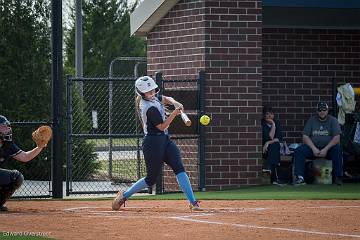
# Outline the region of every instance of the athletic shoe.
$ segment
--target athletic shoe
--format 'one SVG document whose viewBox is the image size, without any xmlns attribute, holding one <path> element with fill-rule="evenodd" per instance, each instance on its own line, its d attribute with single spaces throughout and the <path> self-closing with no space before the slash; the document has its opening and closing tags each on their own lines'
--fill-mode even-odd
<svg viewBox="0 0 360 240">
<path fill-rule="evenodd" d="M 302 185 L 306 185 L 304 178 L 301 176 L 297 176 L 295 181 L 294 184 L 295 185 L 299 186 Z"/>
<path fill-rule="evenodd" d="M 195 201 L 194 203 L 189 205 L 190 210 L 193 211 L 203 211 L 202 207 L 201 209 L 199 205 L 200 201 Z"/>
<path fill-rule="evenodd" d="M 0 212 L 4 212 L 8 211 L 8 208 L 6 206 L 2 205 L 1 207 L 0 205 Z"/>
<path fill-rule="evenodd" d="M 275 180 L 277 181 L 273 181 L 272 184 L 275 185 L 282 186 L 286 185 L 286 183 L 280 180 Z"/>
<path fill-rule="evenodd" d="M 127 200 L 123 195 L 123 193 L 119 191 L 116 196 L 112 203 L 112 210 L 119 210 L 122 205 L 124 205 L 125 208 L 125 201 Z"/>
<path fill-rule="evenodd" d="M 341 186 L 343 183 L 341 177 L 336 177 L 335 179 L 335 183 L 336 185 Z"/>
</svg>

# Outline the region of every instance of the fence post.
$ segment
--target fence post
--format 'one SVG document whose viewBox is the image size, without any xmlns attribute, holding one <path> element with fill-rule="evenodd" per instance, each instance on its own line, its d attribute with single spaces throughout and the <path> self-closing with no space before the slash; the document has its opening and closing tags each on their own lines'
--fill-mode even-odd
<svg viewBox="0 0 360 240">
<path fill-rule="evenodd" d="M 62 10 L 62 1 L 57 1 L 51 0 L 51 9 L 52 15 L 51 19 L 52 31 L 52 63 L 51 67 L 52 73 L 52 109 L 53 127 L 52 156 L 52 196 L 55 198 L 62 198 L 63 196 L 62 157 L 63 143 L 62 134 L 62 119 L 61 115 L 62 111 L 62 75 Z"/>
<path fill-rule="evenodd" d="M 199 135 L 198 146 L 199 152 L 198 150 L 199 162 L 199 191 L 205 191 L 205 182 L 206 178 L 205 165 L 205 131 L 204 127 L 202 124 L 198 124 L 199 128 L 198 127 Z M 199 93 L 198 95 L 199 113 L 200 111 L 199 117 L 206 113 L 205 112 L 204 100 L 205 100 L 204 94 L 205 86 L 205 80 L 206 76 L 204 71 L 200 71 L 199 73 L 198 80 L 197 85 L 198 83 L 198 89 Z"/>
<path fill-rule="evenodd" d="M 156 194 L 160 194 L 164 193 L 163 178 L 163 165 L 162 168 L 156 182 Z M 163 92 L 163 86 L 162 81 L 163 81 L 162 77 L 162 73 L 160 72 L 156 72 L 155 76 L 155 80 L 157 84 L 159 87 L 160 92 Z"/>
<path fill-rule="evenodd" d="M 108 125 L 109 143 L 108 150 L 109 162 L 108 171 L 109 179 L 112 179 L 113 164 L 112 155 L 113 144 L 112 129 L 112 117 L 113 99 L 113 85 L 112 76 L 109 76 L 109 83 L 108 90 L 109 88 L 108 105 Z"/>
<path fill-rule="evenodd" d="M 67 87 L 66 91 L 67 97 L 67 118 L 66 116 L 67 122 L 67 133 L 66 158 L 66 187 L 66 196 L 69 196 L 71 187 L 70 185 L 72 182 L 72 117 L 72 88 L 71 84 L 72 84 L 70 76 L 67 76 Z"/>
</svg>

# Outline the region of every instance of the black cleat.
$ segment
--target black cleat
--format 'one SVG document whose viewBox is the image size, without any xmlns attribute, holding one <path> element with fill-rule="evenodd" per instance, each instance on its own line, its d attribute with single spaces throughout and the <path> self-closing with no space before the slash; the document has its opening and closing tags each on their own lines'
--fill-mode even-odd
<svg viewBox="0 0 360 240">
<path fill-rule="evenodd" d="M 0 207 L 0 212 L 7 212 L 8 210 L 9 209 L 5 206 L 3 205 L 1 206 Z"/>
<path fill-rule="evenodd" d="M 340 177 L 336 177 L 335 180 L 335 184 L 339 186 L 342 186 L 343 185 L 342 178 Z"/>
</svg>

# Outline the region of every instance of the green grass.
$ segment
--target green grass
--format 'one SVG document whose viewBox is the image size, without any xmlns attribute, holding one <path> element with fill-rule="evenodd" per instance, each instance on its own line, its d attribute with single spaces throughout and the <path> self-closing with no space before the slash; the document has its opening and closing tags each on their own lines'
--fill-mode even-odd
<svg viewBox="0 0 360 240">
<path fill-rule="evenodd" d="M 136 146 L 137 142 L 137 138 L 115 138 L 112 140 L 112 144 L 116 146 Z M 86 140 L 88 143 L 92 143 L 97 147 L 108 146 L 109 142 L 109 140 L 107 139 L 88 139 Z M 143 139 L 140 139 L 140 145 L 142 140 Z"/>
<path fill-rule="evenodd" d="M 0 239 L 5 240 L 37 240 L 52 239 L 50 238 L 43 237 L 37 236 L 35 236 L 35 234 L 37 233 L 21 232 L 0 232 Z M 28 235 L 34 235 L 34 236 L 26 236 Z"/>
<path fill-rule="evenodd" d="M 138 179 L 137 178 L 137 172 L 138 168 L 137 163 L 137 159 L 127 159 L 125 160 L 113 159 L 112 166 L 113 172 L 112 170 L 113 175 L 118 176 L 125 176 L 134 180 Z M 109 166 L 109 162 L 107 161 L 99 161 L 100 167 L 99 165 L 98 171 L 101 173 L 107 173 Z M 140 170 L 142 174 L 145 174 L 146 170 L 145 169 L 145 164 L 143 160 L 142 159 Z"/>
</svg>

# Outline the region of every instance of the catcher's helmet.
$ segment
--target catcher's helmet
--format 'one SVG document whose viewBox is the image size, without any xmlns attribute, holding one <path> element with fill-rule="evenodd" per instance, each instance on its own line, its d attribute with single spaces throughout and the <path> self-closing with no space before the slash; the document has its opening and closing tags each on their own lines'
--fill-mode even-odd
<svg viewBox="0 0 360 240">
<path fill-rule="evenodd" d="M 145 93 L 155 89 L 156 93 L 160 92 L 159 91 L 159 87 L 158 86 L 152 78 L 148 76 L 144 76 L 139 78 L 138 78 L 135 83 L 135 89 L 137 94 L 143 97 Z"/>
<path fill-rule="evenodd" d="M 10 124 L 10 123 L 5 116 L 1 115 L 0 116 L 0 139 L 4 141 L 12 141 L 12 130 Z"/>
</svg>

